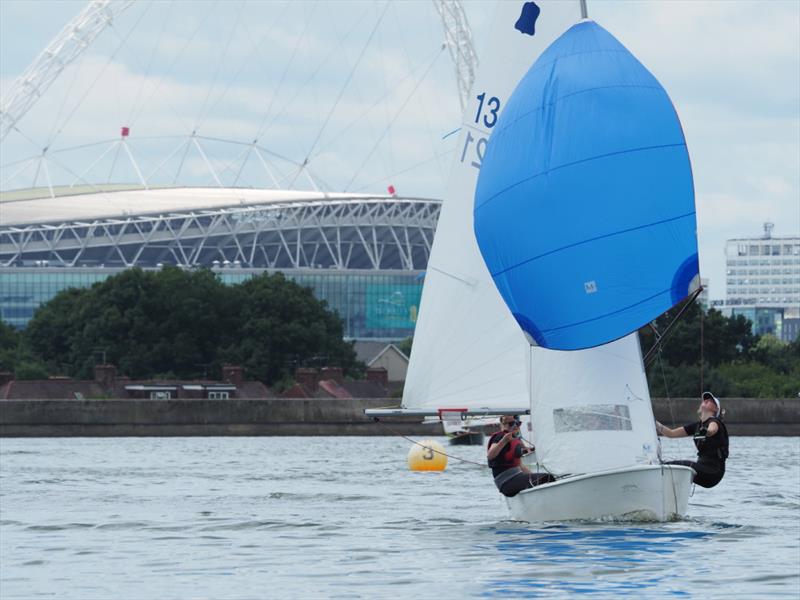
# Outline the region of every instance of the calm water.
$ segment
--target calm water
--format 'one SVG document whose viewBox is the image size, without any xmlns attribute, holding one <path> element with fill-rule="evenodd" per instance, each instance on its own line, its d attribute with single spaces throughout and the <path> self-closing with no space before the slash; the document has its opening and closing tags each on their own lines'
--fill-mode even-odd
<svg viewBox="0 0 800 600">
<path fill-rule="evenodd" d="M 410 443 L 398 438 L 131 438 L 123 439 L 0 439 L 0 598 L 206 598 L 389 597 L 442 598 L 504 595 L 570 597 L 580 593 L 598 596 L 684 597 L 799 598 L 800 590 L 800 438 L 735 438 L 726 479 L 713 491 L 697 488 L 690 502 L 691 519 L 682 522 L 638 525 L 574 524 L 530 525 L 511 521 L 485 470 L 452 460 L 445 473 L 410 473 L 404 463 Z M 693 449 L 689 440 L 665 440 L 665 455 L 690 458 Z M 453 448 L 451 453 L 480 461 L 482 447 Z"/>
</svg>

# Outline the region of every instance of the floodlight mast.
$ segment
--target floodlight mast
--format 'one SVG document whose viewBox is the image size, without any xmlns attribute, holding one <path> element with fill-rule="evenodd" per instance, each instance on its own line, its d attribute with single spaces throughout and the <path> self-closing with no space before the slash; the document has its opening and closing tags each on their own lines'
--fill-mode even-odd
<svg viewBox="0 0 800 600">
<path fill-rule="evenodd" d="M 445 32 L 445 41 L 455 68 L 460 101 L 462 112 L 467 105 L 478 65 L 478 57 L 473 44 L 471 31 L 461 3 L 457 0 L 434 0 L 434 4 L 440 16 Z"/>
<path fill-rule="evenodd" d="M 112 23 L 113 19 L 133 4 L 134 0 L 91 0 L 76 17 L 69 22 L 31 64 L 24 73 L 15 80 L 8 92 L 0 101 L 0 141 L 4 140 L 17 123 L 46 91 L 64 69 L 78 57 L 104 29 Z"/>
</svg>

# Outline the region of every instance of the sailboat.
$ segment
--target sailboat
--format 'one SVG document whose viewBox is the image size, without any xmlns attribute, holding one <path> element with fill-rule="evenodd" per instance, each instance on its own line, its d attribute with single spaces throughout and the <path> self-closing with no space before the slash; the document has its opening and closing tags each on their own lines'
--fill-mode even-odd
<svg viewBox="0 0 800 600">
<path fill-rule="evenodd" d="M 536 446 L 537 469 L 554 474 L 556 481 L 528 489 L 506 499 L 512 518 L 533 522 L 580 519 L 667 520 L 686 515 L 693 471 L 688 467 L 662 464 L 637 329 L 689 296 L 699 283 L 692 176 L 683 133 L 669 97 L 653 76 L 609 33 L 587 18 L 585 2 L 544 1 L 500 3 L 493 24 L 490 44 L 462 122 L 460 153 L 453 169 L 432 248 L 401 409 L 368 412 L 377 417 L 397 414 L 426 416 L 459 413 L 465 419 L 475 415 L 526 414 L 527 436 Z"/>
<path fill-rule="evenodd" d="M 458 414 L 459 419 L 447 420 L 441 420 L 442 430 L 451 445 L 483 445 L 484 441 L 484 430 L 496 426 L 497 420 L 491 417 L 469 417 L 462 420 Z"/>
</svg>

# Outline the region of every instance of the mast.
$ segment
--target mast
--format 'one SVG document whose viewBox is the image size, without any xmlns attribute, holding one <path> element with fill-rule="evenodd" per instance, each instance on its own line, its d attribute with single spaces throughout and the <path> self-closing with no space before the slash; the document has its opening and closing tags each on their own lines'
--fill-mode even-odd
<svg viewBox="0 0 800 600">
<path fill-rule="evenodd" d="M 580 0 L 581 18 L 584 19 L 588 19 L 587 1 L 585 0 Z"/>
</svg>

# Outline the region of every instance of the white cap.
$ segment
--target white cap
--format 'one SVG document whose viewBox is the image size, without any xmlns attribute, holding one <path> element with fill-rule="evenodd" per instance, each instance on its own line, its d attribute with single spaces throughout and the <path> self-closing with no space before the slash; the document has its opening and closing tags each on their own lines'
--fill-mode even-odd
<svg viewBox="0 0 800 600">
<path fill-rule="evenodd" d="M 706 391 L 701 395 L 702 399 L 707 399 L 709 398 L 713 400 L 717 408 L 715 417 L 716 415 L 718 418 L 721 411 L 721 407 L 719 399 L 714 396 L 710 391 Z"/>
</svg>

